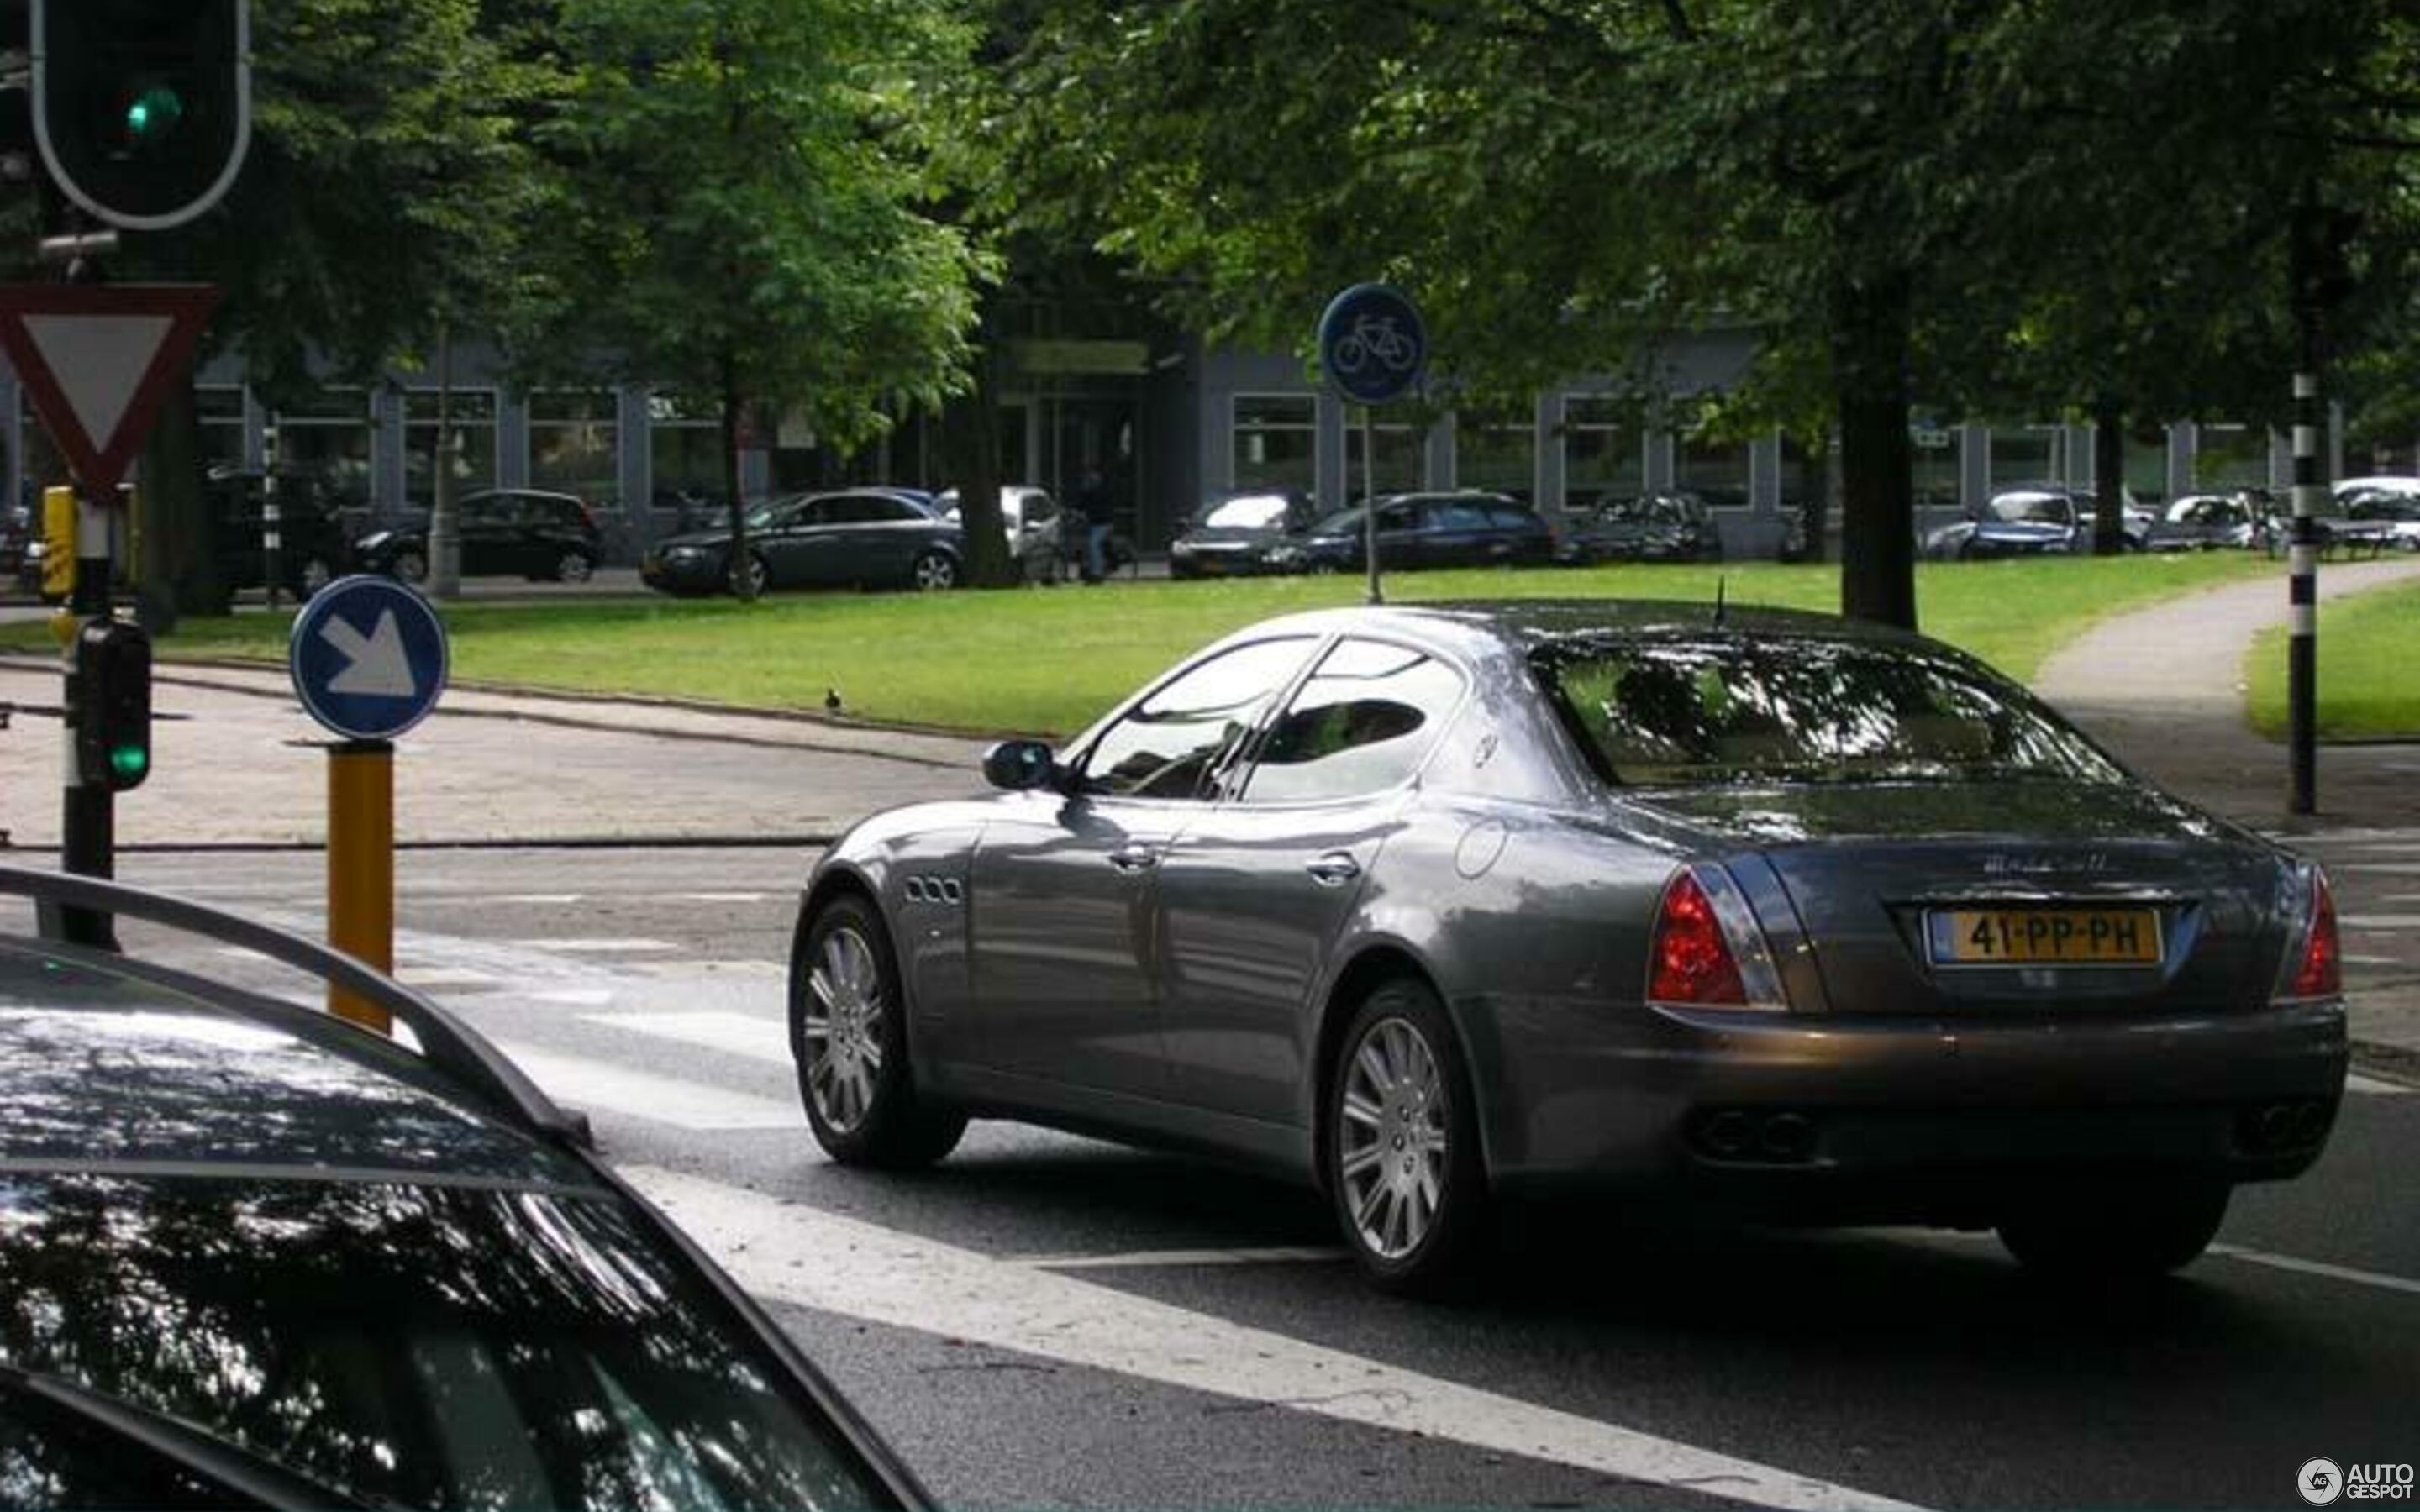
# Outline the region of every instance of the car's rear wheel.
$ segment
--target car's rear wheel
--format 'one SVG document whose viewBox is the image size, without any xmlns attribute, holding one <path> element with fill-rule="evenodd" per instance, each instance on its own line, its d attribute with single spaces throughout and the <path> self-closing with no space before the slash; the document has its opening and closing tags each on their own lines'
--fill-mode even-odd
<svg viewBox="0 0 2420 1512">
<path fill-rule="evenodd" d="M 2003 1218 L 1997 1228 L 2004 1246 L 2027 1269 L 2065 1282 L 2119 1283 L 2148 1279 L 2178 1270 L 2203 1254 L 2223 1222 L 2231 1190 L 2226 1182 L 2185 1182 L 2155 1189 L 2121 1186 L 2060 1192 L 2032 1199 Z"/>
<path fill-rule="evenodd" d="M 1444 1008 L 1427 984 L 1406 977 L 1382 984 L 1362 1002 L 1347 1027 L 1327 1088 L 1326 1183 L 1346 1243 L 1369 1278 L 1383 1290 L 1410 1295 L 1435 1295 L 1458 1289 L 1475 1277 L 1491 1223 L 1491 1206 L 1480 1153 L 1468 1080 Z"/>
<path fill-rule="evenodd" d="M 593 577 L 595 565 L 593 561 L 586 553 L 576 550 L 566 550 L 559 557 L 551 575 L 556 580 L 567 583 L 584 583 Z"/>
<path fill-rule="evenodd" d="M 886 929 L 872 905 L 860 895 L 846 892 L 826 901 L 806 923 L 793 950 L 790 992 L 790 1031 L 802 1101 L 818 1145 L 841 1164 L 898 1168 L 926 1165 L 943 1158 L 956 1146 L 968 1123 L 964 1114 L 921 1097 L 909 1063 L 903 995 Z"/>
<path fill-rule="evenodd" d="M 307 599 L 328 585 L 336 576 L 334 566 L 326 558 L 315 554 L 305 559 L 299 569 L 293 586 L 299 597 Z"/>
<path fill-rule="evenodd" d="M 408 548 L 397 553 L 393 560 L 392 568 L 394 576 L 400 581 L 415 585 L 425 581 L 427 575 L 427 565 L 426 558 L 420 551 Z"/>
<path fill-rule="evenodd" d="M 769 563 L 761 556 L 752 552 L 747 559 L 744 570 L 747 595 L 752 599 L 762 597 L 770 586 Z"/>
<path fill-rule="evenodd" d="M 926 551 L 916 559 L 910 570 L 910 586 L 921 592 L 943 591 L 955 587 L 958 577 L 957 563 L 947 553 L 939 551 Z"/>
</svg>

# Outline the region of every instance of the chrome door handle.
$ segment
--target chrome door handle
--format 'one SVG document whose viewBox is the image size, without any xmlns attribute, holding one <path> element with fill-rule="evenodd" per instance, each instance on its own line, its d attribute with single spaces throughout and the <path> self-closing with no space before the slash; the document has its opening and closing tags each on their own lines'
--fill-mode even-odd
<svg viewBox="0 0 2420 1512">
<path fill-rule="evenodd" d="M 1337 852 L 1324 855 L 1307 863 L 1305 870 L 1315 882 L 1324 887 L 1340 887 L 1360 875 L 1360 866 L 1349 854 Z"/>
<path fill-rule="evenodd" d="M 1130 873 L 1145 871 L 1156 865 L 1159 856 L 1152 848 L 1140 844 L 1130 844 L 1108 855 L 1109 865 L 1121 872 Z"/>
</svg>

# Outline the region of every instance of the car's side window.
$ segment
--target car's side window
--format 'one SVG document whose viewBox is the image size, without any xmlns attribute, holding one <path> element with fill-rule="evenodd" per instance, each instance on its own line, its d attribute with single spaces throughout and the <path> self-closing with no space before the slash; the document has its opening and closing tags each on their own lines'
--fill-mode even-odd
<svg viewBox="0 0 2420 1512">
<path fill-rule="evenodd" d="M 1457 501 L 1437 506 L 1435 515 L 1435 529 L 1462 532 L 1478 532 L 1489 529 L 1487 515 L 1482 506 L 1468 502 Z"/>
<path fill-rule="evenodd" d="M 1314 642 L 1311 637 L 1287 637 L 1238 646 L 1193 668 L 1152 694 L 1106 731 L 1083 760 L 1080 792 L 1094 795 L 1180 799 L 1207 796 L 1210 776 L 1257 726 L 1264 711 L 1298 671 Z"/>
<path fill-rule="evenodd" d="M 1398 502 L 1382 506 L 1377 517 L 1377 529 L 1381 532 L 1411 532 L 1421 528 L 1420 506 L 1412 502 Z"/>
<path fill-rule="evenodd" d="M 1242 795 L 1249 802 L 1281 802 L 1343 798 L 1382 792 L 1404 780 L 1415 770 L 1463 692 L 1463 677 L 1449 665 L 1420 652 L 1380 642 L 1347 639 L 1327 655 L 1275 723 L 1258 752 Z"/>
</svg>

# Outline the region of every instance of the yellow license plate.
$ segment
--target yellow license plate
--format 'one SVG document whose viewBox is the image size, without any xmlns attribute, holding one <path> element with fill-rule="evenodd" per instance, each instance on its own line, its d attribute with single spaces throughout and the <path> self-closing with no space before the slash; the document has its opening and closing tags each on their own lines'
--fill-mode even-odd
<svg viewBox="0 0 2420 1512">
<path fill-rule="evenodd" d="M 2085 909 L 2024 908 L 1931 911 L 1926 914 L 1931 959 L 1937 964 L 1974 965 L 2012 965 L 2066 964 L 2157 964 L 2163 957 L 2159 917 L 2155 909 L 2131 907 Z"/>
</svg>

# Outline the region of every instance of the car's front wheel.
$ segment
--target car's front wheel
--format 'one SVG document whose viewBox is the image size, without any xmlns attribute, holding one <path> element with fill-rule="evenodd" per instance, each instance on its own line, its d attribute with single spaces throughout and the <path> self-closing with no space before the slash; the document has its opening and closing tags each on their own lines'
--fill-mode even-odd
<svg viewBox="0 0 2420 1512">
<path fill-rule="evenodd" d="M 2151 1189 L 2119 1187 L 2045 1194 L 2003 1218 L 1997 1227 L 2003 1244 L 2027 1269 L 2065 1282 L 2120 1283 L 2149 1279 L 2178 1270 L 2203 1254 L 2223 1222 L 2231 1190 L 2227 1182 L 2185 1182 Z"/>
<path fill-rule="evenodd" d="M 397 553 L 393 560 L 392 566 L 393 575 L 400 581 L 416 585 L 425 581 L 427 576 L 427 563 L 425 555 L 418 550 L 408 548 Z"/>
<path fill-rule="evenodd" d="M 844 893 L 827 900 L 805 923 L 794 947 L 790 988 L 790 1037 L 802 1099 L 814 1137 L 830 1157 L 843 1164 L 897 1168 L 928 1165 L 946 1156 L 965 1133 L 966 1116 L 921 1096 L 909 1063 L 903 996 L 886 930 L 872 904 L 859 894 Z"/>
<path fill-rule="evenodd" d="M 955 587 L 959 576 L 955 559 L 941 551 L 927 551 L 917 558 L 910 570 L 910 587 L 923 592 L 943 591 Z"/>
<path fill-rule="evenodd" d="M 551 575 L 556 580 L 566 583 L 585 583 L 594 576 L 595 563 L 585 552 L 566 549 L 559 557 Z"/>
<path fill-rule="evenodd" d="M 1493 1223 L 1468 1079 L 1441 1001 L 1425 983 L 1406 977 L 1382 984 L 1363 1001 L 1348 1026 L 1326 1090 L 1326 1183 L 1345 1242 L 1369 1278 L 1382 1289 L 1406 1295 L 1435 1295 L 1458 1289 L 1475 1276 Z"/>
<path fill-rule="evenodd" d="M 326 558 L 315 554 L 305 559 L 297 572 L 293 586 L 298 597 L 306 600 L 327 586 L 337 576 L 334 566 Z"/>
</svg>

